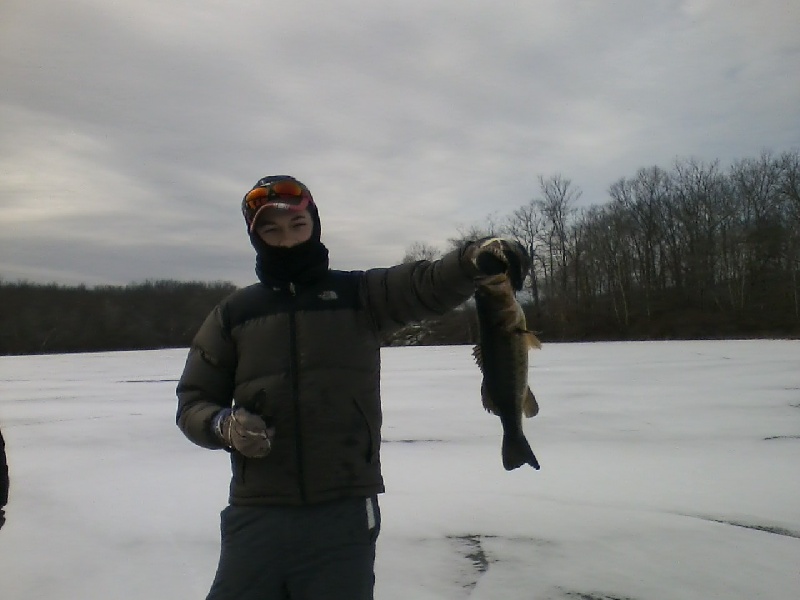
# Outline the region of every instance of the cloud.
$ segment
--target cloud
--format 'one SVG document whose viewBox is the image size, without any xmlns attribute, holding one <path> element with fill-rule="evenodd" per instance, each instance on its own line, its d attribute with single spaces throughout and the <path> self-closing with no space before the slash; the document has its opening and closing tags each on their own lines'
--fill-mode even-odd
<svg viewBox="0 0 800 600">
<path fill-rule="evenodd" d="M 292 173 L 308 184 L 317 198 L 334 265 L 351 268 L 393 264 L 415 240 L 443 247 L 459 226 L 477 223 L 493 212 L 509 213 L 538 194 L 537 176 L 561 173 L 582 189 L 585 204 L 605 203 L 608 184 L 647 165 L 669 166 L 677 156 L 726 161 L 800 146 L 799 44 L 794 31 L 800 10 L 791 0 L 764 0 L 746 5 L 713 0 L 598 3 L 542 1 L 515 4 L 455 1 L 380 3 L 365 0 L 233 2 L 166 0 L 57 2 L 9 0 L 0 11 L 0 211 L 1 277 L 53 278 L 66 281 L 123 282 L 157 277 L 226 279 L 242 284 L 252 280 L 252 257 L 238 210 L 242 194 L 267 173 Z"/>
</svg>

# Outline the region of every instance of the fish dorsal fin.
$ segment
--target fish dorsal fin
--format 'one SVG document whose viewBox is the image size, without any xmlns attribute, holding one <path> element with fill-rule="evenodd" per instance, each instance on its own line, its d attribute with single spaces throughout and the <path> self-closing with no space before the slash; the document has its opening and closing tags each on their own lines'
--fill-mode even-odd
<svg viewBox="0 0 800 600">
<path fill-rule="evenodd" d="M 528 386 L 525 398 L 523 400 L 523 413 L 527 419 L 537 415 L 539 411 L 539 407 L 534 395 Z"/>
<path fill-rule="evenodd" d="M 485 409 L 489 412 L 495 415 L 499 415 L 499 412 L 495 404 L 490 397 L 486 388 L 485 383 L 482 383 L 481 387 L 481 391 L 482 403 Z"/>
<path fill-rule="evenodd" d="M 484 369 L 483 358 L 481 349 L 480 345 L 476 345 L 473 349 L 472 353 L 476 363 L 483 374 Z"/>
<path fill-rule="evenodd" d="M 534 333 L 528 330 L 522 330 L 522 334 L 528 349 L 534 348 L 537 349 L 541 349 L 542 346 L 541 343 Z"/>
</svg>

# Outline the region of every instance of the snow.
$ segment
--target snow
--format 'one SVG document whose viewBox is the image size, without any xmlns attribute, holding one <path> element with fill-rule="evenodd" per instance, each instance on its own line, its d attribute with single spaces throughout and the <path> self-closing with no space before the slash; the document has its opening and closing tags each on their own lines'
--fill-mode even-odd
<svg viewBox="0 0 800 600">
<path fill-rule="evenodd" d="M 686 599 L 789 599 L 800 595 L 800 341 L 763 340 L 632 343 L 549 344 L 531 354 L 531 384 L 542 408 L 539 416 L 525 422 L 525 431 L 543 469 L 503 470 L 500 457 L 500 422 L 482 409 L 479 396 L 480 377 L 467 347 L 396 348 L 383 351 L 384 444 L 382 450 L 387 492 L 380 498 L 384 524 L 378 545 L 376 597 L 380 600 L 489 598 L 677 600 Z M 12 485 L 5 526 L 0 534 L 0 596 L 2 600 L 204 598 L 213 577 L 219 552 L 218 516 L 226 501 L 229 470 L 227 455 L 192 446 L 174 425 L 175 384 L 183 366 L 186 350 L 0 358 L 0 421 L 6 441 Z"/>
</svg>

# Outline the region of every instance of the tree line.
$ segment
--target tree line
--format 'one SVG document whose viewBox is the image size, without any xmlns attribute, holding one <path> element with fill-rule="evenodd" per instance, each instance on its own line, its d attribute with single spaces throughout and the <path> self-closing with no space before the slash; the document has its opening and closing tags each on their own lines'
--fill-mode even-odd
<svg viewBox="0 0 800 600">
<path fill-rule="evenodd" d="M 154 281 L 124 286 L 108 286 L 92 288 L 5 282 L 0 281 L 0 355 L 82 352 L 188 347 L 198 327 L 217 303 L 237 288 L 233 284 L 221 282 L 194 282 Z"/>
<path fill-rule="evenodd" d="M 582 340 L 797 336 L 800 332 L 800 154 L 797 150 L 775 155 L 765 151 L 760 157 L 740 160 L 723 169 L 717 161 L 705 163 L 691 159 L 677 160 L 669 170 L 656 166 L 639 169 L 633 176 L 621 178 L 610 186 L 608 203 L 578 208 L 581 190 L 561 174 L 539 178 L 539 195 L 507 216 L 488 216 L 483 227 L 475 227 L 451 240 L 451 244 L 486 235 L 510 235 L 525 245 L 533 258 L 524 305 L 530 327 L 540 333 L 543 340 Z M 406 260 L 435 257 L 439 251 L 419 241 L 407 249 Z M 474 331 L 474 314 L 464 314 L 461 331 Z M 425 340 L 424 332 L 416 331 L 413 338 Z"/>
<path fill-rule="evenodd" d="M 488 235 L 511 235 L 527 247 L 533 260 L 524 292 L 519 295 L 531 328 L 545 341 L 718 338 L 775 336 L 792 337 L 800 335 L 800 152 L 792 151 L 740 160 L 723 169 L 717 161 L 677 160 L 669 170 L 653 165 L 611 184 L 607 203 L 580 208 L 581 190 L 563 175 L 539 176 L 539 194 L 507 215 L 494 215 L 450 240 L 450 246 Z M 186 347 L 212 307 L 237 288 L 229 283 L 158 281 L 119 287 L 71 287 L 0 281 L 0 355 Z M 475 343 L 477 326 L 474 308 L 468 303 L 438 320 L 412 325 L 384 339 L 385 345 L 448 344 Z M 403 261 L 437 258 L 442 252 L 422 241 L 408 247 Z"/>
</svg>

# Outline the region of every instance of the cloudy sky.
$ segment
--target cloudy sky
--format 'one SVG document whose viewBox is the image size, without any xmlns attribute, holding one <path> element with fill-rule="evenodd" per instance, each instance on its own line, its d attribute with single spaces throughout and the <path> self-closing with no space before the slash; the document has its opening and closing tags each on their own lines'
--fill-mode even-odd
<svg viewBox="0 0 800 600">
<path fill-rule="evenodd" d="M 563 175 L 582 191 L 582 205 L 606 203 L 608 185 L 646 165 L 671 166 L 677 157 L 722 162 L 800 148 L 800 4 L 795 0 L 532 0 L 522 1 L 474 0 L 114 0 L 3 0 L 0 6 L 0 280 L 118 285 L 148 279 L 253 281 L 253 255 L 238 208 L 241 197 L 263 174 L 289 173 L 308 184 L 318 203 L 333 267 L 351 269 L 394 264 L 415 240 L 443 248 L 448 238 L 494 214 L 507 215 L 539 194 L 537 176 Z"/>
</svg>

